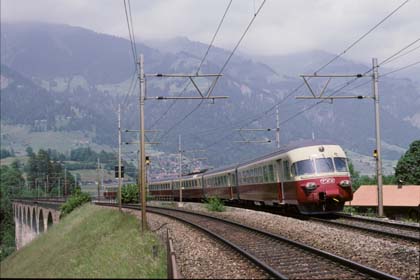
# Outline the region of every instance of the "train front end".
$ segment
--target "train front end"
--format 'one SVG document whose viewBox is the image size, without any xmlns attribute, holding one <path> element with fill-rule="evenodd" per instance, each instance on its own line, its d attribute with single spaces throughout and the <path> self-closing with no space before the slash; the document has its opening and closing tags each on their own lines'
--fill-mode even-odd
<svg viewBox="0 0 420 280">
<path fill-rule="evenodd" d="M 297 202 L 297 206 L 300 213 L 307 214 L 320 214 L 331 213 L 343 210 L 344 205 L 346 201 L 350 201 L 353 197 L 349 169 L 346 155 L 340 146 L 336 145 L 318 145 L 301 148 L 296 150 L 289 155 L 292 161 L 291 172 L 294 179 Z"/>
</svg>

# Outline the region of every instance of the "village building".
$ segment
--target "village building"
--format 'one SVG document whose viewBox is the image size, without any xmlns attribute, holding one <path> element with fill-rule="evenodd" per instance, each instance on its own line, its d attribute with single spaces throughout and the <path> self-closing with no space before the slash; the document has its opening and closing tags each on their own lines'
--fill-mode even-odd
<svg viewBox="0 0 420 280">
<path fill-rule="evenodd" d="M 409 218 L 419 221 L 420 219 L 420 185 L 383 185 L 383 201 L 384 213 L 387 217 L 396 219 Z M 370 209 L 376 211 L 378 204 L 378 200 L 377 185 L 361 185 L 353 195 L 353 200 L 346 203 L 346 206 L 358 207 L 356 208 L 361 212 L 368 212 Z"/>
</svg>

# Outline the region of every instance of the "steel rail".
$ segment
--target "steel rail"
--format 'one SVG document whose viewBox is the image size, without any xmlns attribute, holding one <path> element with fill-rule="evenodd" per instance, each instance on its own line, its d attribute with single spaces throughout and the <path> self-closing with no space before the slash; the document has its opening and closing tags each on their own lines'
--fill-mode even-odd
<svg viewBox="0 0 420 280">
<path fill-rule="evenodd" d="M 357 220 L 362 221 L 378 224 L 386 225 L 391 227 L 407 229 L 411 229 L 418 230 L 420 233 L 420 226 L 407 224 L 394 223 L 390 222 L 372 219 L 365 217 L 355 216 L 343 213 L 337 213 L 334 215 L 341 218 Z"/>
<path fill-rule="evenodd" d="M 347 224 L 347 223 L 334 220 L 329 220 L 313 217 L 311 217 L 308 219 L 316 222 L 325 223 L 337 226 L 345 227 L 358 230 L 369 232 L 390 237 L 397 238 L 408 241 L 420 242 L 420 231 L 417 227 L 413 229 L 418 230 L 417 235 L 418 236 L 414 236 L 395 232 L 385 231 L 390 228 L 384 227 L 382 230 L 380 229 L 371 228 L 367 225 L 365 226 L 351 224 Z M 374 222 L 374 224 L 379 224 L 382 226 L 389 226 L 389 223 L 381 224 L 383 223 L 378 223 Z M 358 220 L 359 221 L 365 222 L 369 224 L 370 221 Z M 399 230 L 395 227 L 391 229 Z M 411 226 L 409 229 L 412 230 Z M 392 223 L 391 228 L 393 224 Z M 408 228 L 403 228 L 406 229 Z"/>
<path fill-rule="evenodd" d="M 392 237 L 416 242 L 420 242 L 420 237 L 418 237 L 402 234 L 384 231 L 367 227 L 360 226 L 349 224 L 344 223 L 336 221 L 322 219 L 320 218 L 313 218 L 313 217 L 309 219 L 317 222 L 326 223 L 334 225 L 339 226 L 356 229 L 359 230 L 371 232 L 377 234 L 386 235 Z"/>
</svg>

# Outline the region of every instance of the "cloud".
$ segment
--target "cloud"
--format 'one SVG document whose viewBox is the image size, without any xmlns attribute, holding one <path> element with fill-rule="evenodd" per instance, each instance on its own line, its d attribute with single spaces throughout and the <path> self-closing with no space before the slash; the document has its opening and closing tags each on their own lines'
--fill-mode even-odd
<svg viewBox="0 0 420 280">
<path fill-rule="evenodd" d="M 402 3 L 402 1 L 364 0 L 319 0 L 315 1 L 299 0 L 280 1 L 268 0 L 263 8 L 240 47 L 240 51 L 263 55 L 285 54 L 316 49 L 320 49 L 338 54 Z M 131 7 L 136 37 L 147 39 L 161 39 L 182 36 L 205 43 L 210 41 L 229 1 L 225 0 L 167 0 L 145 1 L 131 0 Z M 74 25 L 92 29 L 98 32 L 128 37 L 123 1 L 109 0 L 7 0 L 2 2 L 1 16 L 4 21 L 41 21 Z M 385 58 L 419 37 L 420 18 L 417 13 L 420 9 L 420 1 L 412 0 L 347 54 L 349 58 L 369 62 L 371 57 Z M 217 38 L 215 44 L 230 49 L 237 41 L 260 4 L 263 0 L 234 0 L 228 14 Z"/>
</svg>

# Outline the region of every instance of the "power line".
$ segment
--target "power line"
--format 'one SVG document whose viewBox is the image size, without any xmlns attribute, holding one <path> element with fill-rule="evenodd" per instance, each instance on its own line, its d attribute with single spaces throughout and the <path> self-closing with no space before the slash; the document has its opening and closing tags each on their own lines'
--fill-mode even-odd
<svg viewBox="0 0 420 280">
<path fill-rule="evenodd" d="M 234 0 L 230 0 L 221 19 L 209 45 L 197 69 L 196 73 L 198 73 L 200 70 L 210 50 L 213 45 L 215 39 L 220 29 L 229 10 L 232 2 Z M 152 126 L 150 127 L 152 128 L 166 115 L 173 106 L 176 103 L 177 99 L 174 99 L 170 106 L 168 108 L 158 120 L 154 122 Z M 195 108 L 181 120 L 181 122 L 194 112 L 200 107 L 203 101 Z M 179 97 L 183 94 L 191 83 L 191 81 L 188 81 L 185 86 L 184 88 L 178 96 Z M 177 124 L 175 125 L 169 129 L 169 131 L 171 130 L 179 124 Z M 165 135 L 160 138 L 161 140 L 166 135 L 168 134 L 166 133 Z"/>
<path fill-rule="evenodd" d="M 416 65 L 420 63 L 420 60 L 418 61 L 403 67 L 397 69 L 386 73 L 379 76 L 382 77 L 386 76 L 388 75 L 399 71 L 404 70 L 411 67 Z"/>
<path fill-rule="evenodd" d="M 210 48 L 211 48 L 218 33 L 229 9 L 231 5 L 233 0 L 230 0 L 221 20 L 211 41 L 208 47 L 206 52 L 201 61 L 198 68 L 197 73 L 199 72 L 202 66 L 202 65 L 206 58 L 209 52 Z"/>
<path fill-rule="evenodd" d="M 374 30 L 394 14 L 401 8 L 411 0 L 406 0 L 395 9 L 389 14 L 375 25 L 375 26 L 370 29 L 360 37 L 348 47 L 338 55 L 337 55 L 332 59 L 315 71 L 315 74 L 320 71 L 322 70 L 340 57 L 346 53 L 363 39 Z M 289 98 L 291 95 L 301 88 L 304 84 L 304 82 L 303 81 L 300 85 L 287 95 L 285 99 Z M 278 105 L 279 105 L 284 102 L 284 98 L 283 100 L 271 107 L 263 113 L 266 114 L 274 109 Z M 340 90 L 347 86 L 351 84 L 353 82 L 347 82 L 345 87 L 340 88 Z M 259 119 L 263 117 L 262 116 L 252 120 L 255 121 Z M 365 75 L 373 70 L 370 70 L 364 73 Z M 357 80 L 357 78 L 356 77 L 353 81 Z"/>
<path fill-rule="evenodd" d="M 237 43 L 234 48 L 230 54 L 228 58 L 222 67 L 219 73 L 220 74 L 222 73 L 229 62 L 233 55 L 236 51 L 242 41 L 253 23 L 259 13 L 263 7 L 266 1 L 267 0 L 264 0 L 261 4 L 257 11 L 252 18 L 244 32 Z"/>
<path fill-rule="evenodd" d="M 388 61 L 388 63 L 396 60 L 402 57 L 407 55 L 412 52 L 420 48 L 420 45 L 410 50 L 405 53 L 398 56 Z"/>
<path fill-rule="evenodd" d="M 230 60 L 234 54 L 250 28 L 255 19 L 263 7 L 266 1 L 267 0 L 264 0 L 257 11 L 253 16 L 251 20 L 242 35 L 237 43 L 233 49 L 225 62 L 221 68 L 218 74 L 222 74 L 222 73 L 230 61 Z M 160 139 L 162 139 L 159 141 L 162 141 L 163 137 L 167 136 L 172 129 L 173 129 L 180 124 L 191 115 L 201 106 L 204 101 L 205 100 L 201 100 L 201 102 L 192 110 L 187 114 L 179 121 L 169 128 L 168 132 L 163 135 Z M 228 6 L 229 9 L 231 3 L 231 1 Z M 218 32 L 219 28 L 218 28 L 216 32 Z"/>
<path fill-rule="evenodd" d="M 128 29 L 129 35 L 130 44 L 132 52 L 134 65 L 137 70 L 137 50 L 136 50 L 134 34 L 132 26 L 130 23 L 130 21 L 132 25 L 131 9 L 130 0 L 128 0 L 128 4 L 129 8 L 127 11 L 127 5 L 125 0 L 123 0 L 124 4 L 125 15 Z"/>
<path fill-rule="evenodd" d="M 390 17 L 406 4 L 407 4 L 409 0 L 406 0 L 395 9 L 393 11 L 380 21 L 373 27 L 365 33 L 343 51 L 318 69 L 314 72 L 315 74 L 327 67 L 329 65 L 340 57 L 346 53 L 363 39 L 374 30 L 378 27 Z M 290 96 L 304 85 L 304 82 L 301 84 L 286 97 L 287 98 L 291 97 Z M 276 104 L 266 111 L 266 113 L 273 110 L 274 109 L 276 105 L 280 105 L 283 101 L 277 104 Z M 348 83 L 346 83 L 346 86 L 350 85 L 352 82 Z M 363 73 L 366 74 L 372 71 L 372 70 L 367 71 L 369 72 Z M 355 77 L 354 81 L 358 79 L 356 78 Z M 344 87 L 340 89 L 340 90 L 344 88 Z"/>
<path fill-rule="evenodd" d="M 340 57 L 346 53 L 363 39 L 374 30 L 378 27 L 408 2 L 410 0 L 406 0 L 395 9 L 389 14 L 375 25 L 375 26 L 370 29 L 360 37 L 348 47 L 338 55 L 337 55 L 332 59 L 322 66 L 317 70 L 314 72 L 316 73 L 324 69 L 325 68 Z M 270 112 L 271 111 L 278 105 L 280 105 L 285 102 L 285 100 L 292 96 L 295 93 L 306 84 L 303 81 L 299 86 L 294 89 L 284 98 L 279 102 L 275 104 L 267 110 L 253 118 L 251 121 L 245 123 L 242 127 L 260 119 Z M 340 90 L 344 89 L 345 87 L 349 85 L 357 79 L 355 79 L 351 82 L 347 82 L 344 87 L 340 88 Z M 373 70 L 369 70 L 366 74 L 372 71 Z M 229 136 L 234 133 L 229 133 L 228 136 Z M 223 137 L 222 139 L 226 138 L 227 137 Z"/>
<path fill-rule="evenodd" d="M 165 112 L 150 126 L 151 129 L 155 127 L 155 126 L 170 110 L 175 104 L 177 100 L 178 99 L 174 99 Z M 185 85 L 183 90 L 182 90 L 178 96 L 179 97 L 184 93 L 190 84 L 190 81 L 188 80 Z"/>
<path fill-rule="evenodd" d="M 416 47 L 416 48 L 409 51 L 402 55 L 398 56 L 396 56 L 405 50 L 419 41 L 420 41 L 420 38 L 419 38 L 409 44 L 393 54 L 385 59 L 380 63 L 379 62 L 378 67 L 388 63 L 397 59 L 411 52 L 420 47 L 420 46 Z M 344 83 L 338 90 L 334 90 L 333 94 L 332 95 L 340 91 L 351 84 L 357 80 L 359 79 L 356 77 L 351 80 Z M 372 81 L 367 81 L 363 83 L 350 89 L 349 91 L 351 91 L 363 86 L 371 82 Z M 362 74 L 361 73 L 362 76 L 366 75 L 373 70 L 371 69 L 370 69 Z M 413 66 L 418 63 L 414 63 L 413 65 L 406 66 L 406 68 Z M 395 71 L 399 71 L 404 69 L 399 69 Z M 382 76 L 386 75 L 384 74 L 385 75 L 380 75 Z"/>
<path fill-rule="evenodd" d="M 417 39 L 411 43 L 404 47 L 393 55 L 383 61 L 382 61 L 380 65 L 383 65 L 391 61 L 393 61 L 393 58 L 408 48 L 415 44 L 419 41 L 420 41 L 420 38 Z M 401 56 L 403 56 L 409 53 L 409 52 L 403 55 Z M 416 47 L 419 48 L 420 46 Z M 411 49 L 410 53 L 412 51 Z"/>
<path fill-rule="evenodd" d="M 138 80 L 136 79 L 137 69 L 135 69 L 132 75 L 129 87 L 127 92 L 123 100 L 122 107 L 125 107 L 127 104 L 128 98 L 131 94 L 131 92 L 135 89 Z"/>
<path fill-rule="evenodd" d="M 348 47 L 343 51 L 328 62 L 316 71 L 315 70 L 315 74 L 323 69 L 336 60 L 343 55 L 357 44 L 369 34 L 373 31 L 390 17 L 394 14 L 401 8 L 409 2 L 411 0 L 406 0 L 395 9 L 389 14 L 374 26 L 365 33 L 355 41 Z"/>
<path fill-rule="evenodd" d="M 201 105 L 204 101 L 204 99 L 202 99 L 198 105 L 186 115 L 179 121 L 172 126 L 160 137 L 160 141 L 163 141 L 164 137 L 166 137 L 172 130 L 186 119 L 197 110 L 198 110 Z"/>
</svg>

